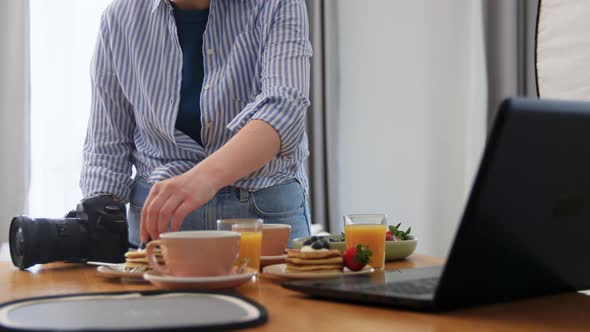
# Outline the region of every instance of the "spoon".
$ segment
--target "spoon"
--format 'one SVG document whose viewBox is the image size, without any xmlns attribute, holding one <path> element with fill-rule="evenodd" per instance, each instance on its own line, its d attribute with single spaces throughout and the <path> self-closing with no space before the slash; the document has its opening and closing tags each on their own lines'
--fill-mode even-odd
<svg viewBox="0 0 590 332">
<path fill-rule="evenodd" d="M 100 266 L 104 266 L 114 268 L 116 268 L 122 267 L 126 264 L 122 263 L 113 263 L 94 261 L 87 261 L 86 264 Z"/>
<path fill-rule="evenodd" d="M 247 256 L 246 258 L 243 259 L 239 267 L 236 269 L 235 274 L 241 274 L 245 269 L 250 260 Z"/>
</svg>

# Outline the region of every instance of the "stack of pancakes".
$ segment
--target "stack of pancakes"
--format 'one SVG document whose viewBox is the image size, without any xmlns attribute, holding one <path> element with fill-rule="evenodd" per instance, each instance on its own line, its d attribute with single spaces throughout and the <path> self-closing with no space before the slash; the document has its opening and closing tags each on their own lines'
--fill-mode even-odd
<svg viewBox="0 0 590 332">
<path fill-rule="evenodd" d="M 320 250 L 304 251 L 291 249 L 287 251 L 288 256 L 286 259 L 286 272 L 327 272 L 342 271 L 343 267 L 343 260 L 339 250 L 334 249 L 326 250 Z"/>
<path fill-rule="evenodd" d="M 125 266 L 126 271 L 146 271 L 150 269 L 150 268 L 146 254 L 146 250 L 139 250 L 135 251 L 130 251 L 125 254 L 126 259 Z M 155 248 L 154 252 L 157 260 L 159 264 L 163 264 L 163 259 L 162 254 L 159 248 Z"/>
</svg>

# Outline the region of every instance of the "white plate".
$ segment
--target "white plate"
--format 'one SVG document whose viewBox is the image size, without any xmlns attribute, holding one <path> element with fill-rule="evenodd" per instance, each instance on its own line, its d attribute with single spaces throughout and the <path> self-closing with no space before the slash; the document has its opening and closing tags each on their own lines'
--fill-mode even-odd
<svg viewBox="0 0 590 332">
<path fill-rule="evenodd" d="M 339 271 L 319 272 L 315 271 L 305 272 L 286 272 L 286 264 L 277 264 L 275 265 L 270 265 L 263 268 L 263 275 L 268 275 L 282 278 L 291 279 L 309 279 L 330 278 L 343 276 L 350 275 L 354 275 L 365 274 L 374 272 L 374 268 L 367 266 L 363 269 L 359 271 L 351 271 L 347 269 L 343 271 Z"/>
<path fill-rule="evenodd" d="M 102 265 L 97 267 L 97 272 L 102 276 L 108 278 L 126 278 L 130 279 L 143 280 L 143 276 L 144 272 L 134 272 L 126 271 L 123 263 L 121 266 L 106 266 Z"/>
<path fill-rule="evenodd" d="M 285 255 L 273 256 L 261 256 L 260 259 L 260 263 L 261 267 L 262 267 L 275 264 L 279 264 L 284 263 L 286 258 L 287 258 L 287 254 L 283 254 Z"/>
<path fill-rule="evenodd" d="M 204 290 L 209 289 L 229 289 L 234 288 L 251 280 L 255 276 L 257 275 L 257 271 L 248 268 L 239 274 L 232 274 L 223 276 L 207 277 L 178 277 L 166 275 L 163 275 L 155 271 L 149 271 L 143 274 L 144 279 L 149 281 L 156 286 L 162 288 L 171 290 L 186 289 L 200 289 Z"/>
</svg>

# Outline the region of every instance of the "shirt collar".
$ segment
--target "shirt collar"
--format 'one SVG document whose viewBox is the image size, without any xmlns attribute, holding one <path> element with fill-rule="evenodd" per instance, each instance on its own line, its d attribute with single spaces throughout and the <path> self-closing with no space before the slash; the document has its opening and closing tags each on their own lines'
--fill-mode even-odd
<svg viewBox="0 0 590 332">
<path fill-rule="evenodd" d="M 158 7 L 160 3 L 163 3 L 168 6 L 171 6 L 170 1 L 171 0 L 152 0 L 152 6 L 151 11 L 153 14 Z M 210 1 L 213 2 L 214 0 Z"/>
<path fill-rule="evenodd" d="M 163 3 L 168 6 L 172 6 L 171 5 L 169 1 L 170 0 L 152 0 L 152 5 L 151 12 L 154 13 L 160 4 L 161 3 Z"/>
</svg>

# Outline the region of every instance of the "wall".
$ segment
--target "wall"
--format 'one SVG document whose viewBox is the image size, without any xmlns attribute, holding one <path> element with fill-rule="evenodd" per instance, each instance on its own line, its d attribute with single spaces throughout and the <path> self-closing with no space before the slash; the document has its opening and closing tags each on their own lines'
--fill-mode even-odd
<svg viewBox="0 0 590 332">
<path fill-rule="evenodd" d="M 26 37 L 27 33 L 28 1 L 0 1 L 0 143 L 0 242 L 7 242 L 9 225 L 11 218 L 25 212 L 25 201 L 28 179 L 27 159 L 28 155 L 28 117 L 28 105 L 27 101 L 28 93 L 28 58 Z"/>
<path fill-rule="evenodd" d="M 444 257 L 447 253 L 481 154 L 485 137 L 485 80 L 480 2 L 469 0 L 362 1 L 340 0 L 337 5 L 339 79 L 337 79 L 339 100 L 338 118 L 338 194 L 339 216 L 350 213 L 388 213 L 391 223 L 400 222 L 412 228 L 419 241 L 419 252 Z M 330 220 L 332 231 L 342 229 L 342 220 Z"/>
</svg>

